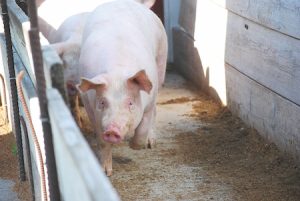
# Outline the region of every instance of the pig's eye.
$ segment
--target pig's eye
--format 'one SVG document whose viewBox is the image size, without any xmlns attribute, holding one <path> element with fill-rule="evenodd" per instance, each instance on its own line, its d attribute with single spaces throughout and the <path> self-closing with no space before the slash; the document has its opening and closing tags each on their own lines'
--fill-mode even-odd
<svg viewBox="0 0 300 201">
<path fill-rule="evenodd" d="M 131 111 L 134 110 L 134 105 L 132 101 L 129 101 L 128 105 L 129 103 L 129 108 Z"/>
<path fill-rule="evenodd" d="M 101 110 L 107 107 L 107 103 L 105 99 L 101 99 L 98 101 L 97 108 L 97 109 L 101 109 Z"/>
</svg>

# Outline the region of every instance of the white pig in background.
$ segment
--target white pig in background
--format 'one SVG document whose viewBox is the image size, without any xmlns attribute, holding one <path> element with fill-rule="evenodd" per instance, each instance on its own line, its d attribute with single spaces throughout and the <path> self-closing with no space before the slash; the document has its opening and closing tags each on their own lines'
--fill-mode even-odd
<svg viewBox="0 0 300 201">
<path fill-rule="evenodd" d="M 155 0 L 95 0 L 88 6 L 89 1 L 69 0 L 52 0 L 57 3 L 50 13 L 55 16 L 63 12 L 63 20 L 57 16 L 47 19 L 48 15 L 44 13 L 50 11 L 51 0 L 41 4 L 39 11 L 41 30 L 64 61 L 66 68 L 66 82 L 76 83 L 83 103 L 96 134 L 99 147 L 99 154 L 102 166 L 109 177 L 112 173 L 112 156 L 111 149 L 113 144 L 118 144 L 127 137 L 133 135 L 129 146 L 134 149 L 153 147 L 155 140 L 154 128 L 156 109 L 156 99 L 158 90 L 163 84 L 165 75 L 167 54 L 167 40 L 164 28 L 160 20 L 149 8 L 154 4 Z M 60 8 L 61 4 L 67 6 L 69 3 L 69 7 Z M 70 7 L 76 7 L 71 10 L 64 12 Z"/>
</svg>

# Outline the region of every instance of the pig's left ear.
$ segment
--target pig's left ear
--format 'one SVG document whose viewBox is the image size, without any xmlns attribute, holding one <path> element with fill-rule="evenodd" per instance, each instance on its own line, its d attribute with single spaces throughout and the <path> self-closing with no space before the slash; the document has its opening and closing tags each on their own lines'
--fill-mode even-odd
<svg viewBox="0 0 300 201">
<path fill-rule="evenodd" d="M 144 91 L 148 93 L 149 95 L 150 93 L 152 88 L 152 84 L 147 75 L 146 74 L 145 70 L 141 70 L 132 77 L 128 79 L 128 83 L 129 85 L 131 84 L 135 84 L 139 89 Z"/>
<path fill-rule="evenodd" d="M 83 93 L 87 92 L 87 91 L 92 89 L 97 90 L 101 90 L 105 88 L 106 84 L 106 82 L 102 80 L 93 79 L 81 78 L 81 80 L 80 84 L 76 85 L 76 89 L 77 88 L 79 92 Z"/>
</svg>

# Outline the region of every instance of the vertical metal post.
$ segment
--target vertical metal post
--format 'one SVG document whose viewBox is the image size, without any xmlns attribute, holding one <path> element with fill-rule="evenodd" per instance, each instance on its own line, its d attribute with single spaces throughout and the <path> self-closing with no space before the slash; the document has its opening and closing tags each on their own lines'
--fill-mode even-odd
<svg viewBox="0 0 300 201">
<path fill-rule="evenodd" d="M 8 12 L 7 7 L 7 1 L 5 0 L 1 0 L 2 19 L 3 21 L 5 36 L 6 45 L 7 59 L 9 74 L 10 85 L 11 91 L 11 98 L 12 102 L 13 114 L 14 128 L 17 146 L 18 162 L 19 168 L 19 172 L 20 180 L 25 182 L 26 178 L 24 164 L 24 163 L 22 140 L 20 123 L 19 112 L 18 99 L 16 86 L 16 82 L 14 65 L 13 54 L 11 36 L 9 20 Z"/>
<path fill-rule="evenodd" d="M 43 62 L 40 41 L 39 34 L 37 13 L 35 0 L 28 0 L 28 12 L 30 20 L 30 29 L 29 34 L 32 54 L 33 58 L 34 68 L 36 79 L 37 92 L 39 100 L 42 125 L 43 126 L 44 140 L 45 145 L 46 165 L 48 174 L 49 190 L 49 195 L 50 201 L 60 201 L 60 195 L 58 186 L 58 182 L 56 166 L 54 151 L 53 144 L 51 129 L 47 107 L 46 84 L 44 74 Z"/>
</svg>

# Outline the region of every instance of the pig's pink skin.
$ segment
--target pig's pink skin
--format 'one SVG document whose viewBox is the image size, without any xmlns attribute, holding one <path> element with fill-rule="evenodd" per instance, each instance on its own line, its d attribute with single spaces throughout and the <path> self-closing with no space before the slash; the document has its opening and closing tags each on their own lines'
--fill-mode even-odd
<svg viewBox="0 0 300 201">
<path fill-rule="evenodd" d="M 156 106 L 155 107 L 157 93 L 164 80 L 167 52 L 166 35 L 163 26 L 158 18 L 148 9 L 134 2 L 125 0 L 105 4 L 96 8 L 88 19 L 83 33 L 81 51 L 79 61 L 79 74 L 84 78 L 79 86 L 84 104 L 90 118 L 95 128 L 100 143 L 100 147 L 105 147 L 106 154 L 101 153 L 104 148 L 100 148 L 100 152 L 102 163 L 106 168 L 111 169 L 111 155 L 107 143 L 111 143 L 103 140 L 103 133 L 108 130 L 112 123 L 120 129 L 121 138 L 124 139 L 127 134 L 135 133 L 131 143 L 131 147 L 136 149 L 147 146 L 153 146 L 155 139 L 154 126 Z M 137 76 L 137 81 L 131 81 Z"/>
<path fill-rule="evenodd" d="M 58 31 L 52 33 L 51 37 L 56 44 L 52 44 L 63 59 L 67 55 L 66 63 L 68 68 L 74 68 L 76 72 L 72 78 L 76 81 L 81 77 L 81 81 L 77 86 L 81 94 L 81 97 L 90 120 L 97 134 L 101 164 L 109 177 L 112 173 L 112 162 L 111 145 L 119 142 L 119 138 L 104 138 L 103 134 L 118 134 L 122 140 L 128 135 L 133 136 L 130 144 L 131 148 L 138 149 L 145 147 L 153 147 L 155 140 L 154 125 L 156 109 L 156 99 L 158 91 L 164 81 L 167 55 L 167 40 L 164 28 L 158 17 L 147 8 L 132 0 L 117 0 L 99 6 L 89 14 L 83 13 L 64 22 L 64 26 L 59 27 Z M 77 20 L 83 25 L 77 30 L 71 27 Z M 145 4 L 150 3 L 146 0 L 142 0 Z"/>
</svg>

